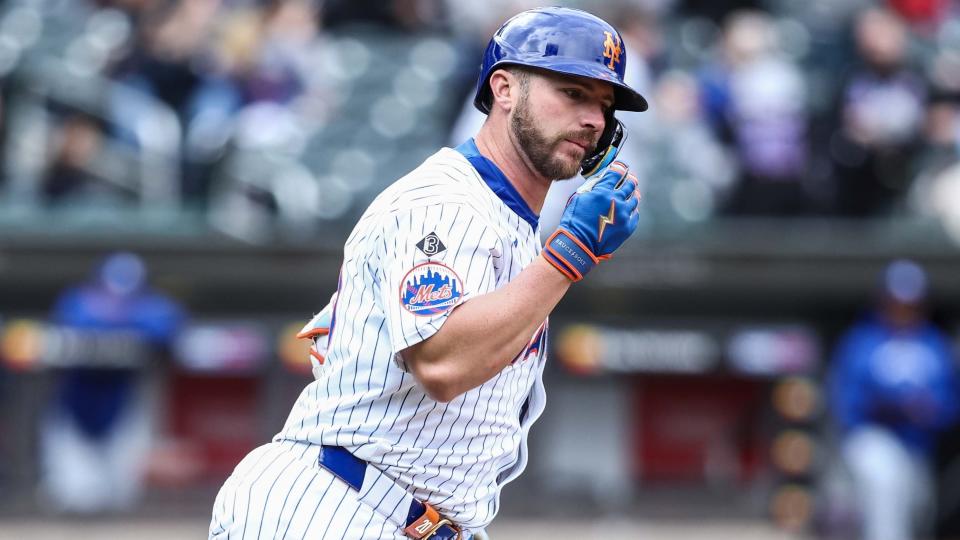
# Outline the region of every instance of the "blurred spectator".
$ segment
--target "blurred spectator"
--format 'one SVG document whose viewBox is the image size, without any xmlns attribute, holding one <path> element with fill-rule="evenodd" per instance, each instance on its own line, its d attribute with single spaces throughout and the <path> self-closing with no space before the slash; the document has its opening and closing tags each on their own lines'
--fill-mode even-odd
<svg viewBox="0 0 960 540">
<path fill-rule="evenodd" d="M 672 0 L 677 6 L 680 13 L 686 16 L 699 16 L 706 17 L 716 22 L 720 22 L 732 12 L 738 10 L 751 10 L 758 9 L 765 3 L 761 0 L 726 0 L 722 2 L 718 2 L 714 0 Z"/>
<path fill-rule="evenodd" d="M 8 82 L 6 78 L 0 76 L 0 155 L 7 156 L 8 149 L 7 144 L 9 124 L 7 106 L 8 93 L 6 89 Z M 1 200 L 8 181 L 7 176 L 3 171 L 7 168 L 0 160 L 0 198 Z M 10 159 L 6 157 L 3 159 Z"/>
<path fill-rule="evenodd" d="M 956 203 L 960 198 L 960 96 L 948 93 L 937 93 L 929 102 L 923 134 L 923 150 L 914 158 L 914 171 L 915 179 L 912 183 L 910 195 L 912 209 L 918 214 L 938 219 L 955 239 L 960 240 L 960 208 Z"/>
<path fill-rule="evenodd" d="M 211 60 L 209 37 L 212 33 L 220 2 L 216 0 L 181 1 L 142 4 L 128 1 L 124 6 L 137 24 L 136 37 L 128 53 L 117 62 L 113 69 L 114 78 L 155 98 L 157 103 L 131 99 L 122 94 L 112 95 L 110 103 L 113 120 L 119 128 L 119 134 L 122 139 L 135 145 L 143 145 L 140 119 L 150 118 L 154 108 L 165 106 L 171 110 L 179 121 L 179 126 L 187 126 L 198 113 L 196 102 L 205 83 L 211 86 L 218 82 L 218 94 L 208 90 L 204 97 L 203 105 L 209 108 L 217 107 L 221 117 L 226 117 L 236 109 L 238 99 L 232 84 Z M 188 168 L 181 190 L 186 197 L 200 197 L 205 189 L 205 181 Z M 213 94 L 218 98 L 214 103 Z"/>
<path fill-rule="evenodd" d="M 627 4 L 612 10 L 612 19 L 618 21 L 617 28 L 621 32 L 629 63 L 626 77 L 632 80 L 631 84 L 644 90 L 649 90 L 653 83 L 653 79 L 668 68 L 669 54 L 665 37 L 666 20 L 650 10 L 635 5 Z M 632 115 L 637 118 L 643 115 Z"/>
<path fill-rule="evenodd" d="M 926 274 L 916 263 L 900 260 L 889 265 L 885 272 L 877 311 L 856 324 L 842 339 L 835 353 L 830 382 L 833 414 L 842 432 L 842 455 L 853 480 L 861 509 L 863 538 L 899 540 L 922 537 L 928 533 L 933 520 L 934 496 L 931 463 L 938 432 L 955 421 L 958 411 L 958 387 L 948 337 L 927 318 L 924 304 L 927 290 Z"/>
<path fill-rule="evenodd" d="M 537 7 L 544 4 L 533 0 L 488 0 L 484 2 L 465 2 L 461 0 L 444 0 L 444 11 L 448 14 L 451 30 L 467 41 L 474 41 L 480 49 L 477 54 L 481 53 L 491 35 L 510 17 L 522 11 Z"/>
<path fill-rule="evenodd" d="M 177 2 L 158 6 L 155 10 L 149 11 L 139 29 L 140 33 L 130 53 L 117 67 L 116 77 L 155 96 L 182 116 L 194 92 L 202 81 L 202 57 L 219 5 L 219 0 L 182 0 Z"/>
<path fill-rule="evenodd" d="M 321 64 L 323 45 L 319 32 L 319 14 L 313 2 L 305 0 L 278 0 L 262 6 L 230 10 L 222 15 L 218 35 L 212 44 L 212 61 L 185 114 L 187 192 L 200 201 L 206 199 L 211 179 L 225 154 L 231 151 L 230 142 L 244 148 L 280 148 L 294 155 L 303 138 L 324 121 L 332 105 L 330 84 Z"/>
<path fill-rule="evenodd" d="M 733 146 L 741 164 L 741 175 L 729 198 L 726 212 L 737 215 L 797 215 L 810 212 L 816 205 L 804 182 L 808 157 L 807 134 L 809 118 L 805 83 L 799 67 L 780 52 L 776 27 L 770 17 L 760 12 L 742 11 L 731 14 L 727 19 L 721 41 L 721 56 L 702 70 L 703 96 L 711 123 L 721 137 Z"/>
<path fill-rule="evenodd" d="M 908 22 L 912 25 L 915 30 L 921 33 L 933 32 L 944 20 L 950 11 L 950 0 L 888 0 L 889 6 Z"/>
<path fill-rule="evenodd" d="M 43 192 L 47 203 L 59 204 L 81 200 L 88 202 L 128 201 L 136 198 L 135 194 L 105 179 L 99 159 L 103 156 L 104 136 L 102 124 L 96 119 L 86 114 L 74 111 L 66 113 L 54 130 L 54 135 L 51 141 L 50 158 L 43 175 Z"/>
<path fill-rule="evenodd" d="M 856 20 L 854 29 L 859 65 L 853 68 L 841 91 L 838 115 L 839 126 L 830 143 L 831 157 L 835 165 L 837 210 L 841 215 L 858 217 L 889 214 L 900 206 L 908 188 L 910 156 L 916 151 L 923 122 L 927 90 L 925 81 L 909 65 L 907 60 L 908 34 L 903 22 L 892 12 L 872 7 L 860 13 Z"/>
<path fill-rule="evenodd" d="M 139 499 L 146 456 L 151 444 L 151 414 L 146 406 L 139 376 L 155 353 L 165 350 L 171 345 L 185 315 L 176 303 L 145 286 L 146 270 L 140 257 L 127 253 L 119 253 L 106 258 L 91 282 L 68 289 L 61 295 L 52 313 L 52 320 L 73 338 L 64 340 L 63 365 L 56 390 L 40 429 L 41 483 L 52 507 L 55 511 L 84 514 L 130 509 Z"/>
<path fill-rule="evenodd" d="M 631 130 L 624 152 L 637 170 L 645 203 L 640 218 L 656 226 L 703 221 L 713 217 L 724 201 L 738 173 L 736 157 L 719 141 L 706 123 L 697 82 L 691 75 L 680 71 L 666 72 L 658 81 L 651 93 L 651 109 L 641 120 L 630 114 L 638 129 Z"/>
<path fill-rule="evenodd" d="M 941 93 L 932 94 L 926 108 L 922 134 L 922 146 L 913 159 L 913 173 L 918 176 L 937 176 L 960 160 L 960 109 L 957 104 L 960 96 Z"/>
<path fill-rule="evenodd" d="M 218 71 L 233 84 L 236 95 L 233 99 L 235 108 L 241 104 L 265 102 L 287 104 L 305 92 L 314 75 L 312 71 L 315 67 L 311 57 L 315 55 L 314 44 L 318 36 L 318 15 L 311 2 L 304 0 L 282 0 L 271 2 L 259 9 L 234 10 L 224 14 L 220 37 L 216 42 L 216 66 L 206 72 L 206 83 L 222 83 L 214 76 Z M 202 111 L 203 96 L 191 103 L 190 120 Z"/>
<path fill-rule="evenodd" d="M 324 4 L 325 18 L 328 28 L 333 29 L 349 25 L 362 24 L 376 25 L 380 27 L 414 32 L 419 31 L 440 29 L 446 23 L 446 4 L 441 0 L 326 0 Z"/>
</svg>

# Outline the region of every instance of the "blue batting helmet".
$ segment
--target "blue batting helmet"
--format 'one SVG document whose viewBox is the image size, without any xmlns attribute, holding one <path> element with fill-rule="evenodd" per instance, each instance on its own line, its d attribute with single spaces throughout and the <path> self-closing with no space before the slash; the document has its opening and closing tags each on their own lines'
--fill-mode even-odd
<svg viewBox="0 0 960 540">
<path fill-rule="evenodd" d="M 491 98 L 488 82 L 491 72 L 508 65 L 528 66 L 570 75 L 586 77 L 610 83 L 615 87 L 615 110 L 644 111 L 649 107 L 644 97 L 625 83 L 626 51 L 619 33 L 605 21 L 587 12 L 575 9 L 558 7 L 544 7 L 521 12 L 504 23 L 491 39 L 484 54 L 474 102 L 475 107 L 485 114 L 490 112 Z"/>
</svg>

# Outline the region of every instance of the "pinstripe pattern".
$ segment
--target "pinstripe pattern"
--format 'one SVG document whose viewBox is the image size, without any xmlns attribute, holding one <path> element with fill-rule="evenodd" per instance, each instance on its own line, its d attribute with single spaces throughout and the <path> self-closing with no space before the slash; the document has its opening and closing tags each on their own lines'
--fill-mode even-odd
<svg viewBox="0 0 960 540">
<path fill-rule="evenodd" d="M 357 492 L 319 466 L 309 446 L 287 442 L 264 445 L 251 452 L 239 465 L 221 489 L 215 501 L 209 535 L 213 540 L 299 539 L 322 540 L 327 539 L 399 540 L 405 537 L 397 527 L 390 524 L 370 506 L 359 501 Z"/>
<path fill-rule="evenodd" d="M 398 352 L 435 334 L 450 312 L 417 317 L 403 306 L 400 287 L 411 268 L 428 261 L 445 265 L 460 278 L 464 301 L 504 286 L 539 255 L 539 231 L 522 219 L 499 198 L 459 152 L 445 148 L 380 194 L 360 219 L 346 242 L 337 303 L 323 375 L 304 389 L 274 443 L 343 446 L 381 471 L 383 478 L 363 489 L 363 501 L 385 513 L 406 513 L 404 506 L 377 491 L 383 485 L 398 485 L 407 493 L 432 504 L 443 514 L 470 530 L 484 528 L 498 512 L 500 488 L 521 473 L 527 460 L 526 437 L 530 425 L 542 412 L 544 403 L 542 377 L 545 359 L 545 323 L 531 347 L 492 379 L 447 403 L 434 402 L 405 370 Z M 217 504 L 237 505 L 223 515 L 246 516 L 245 533 L 267 512 L 276 514 L 264 529 L 276 528 L 278 520 L 299 534 L 307 525 L 295 505 L 314 504 L 323 521 L 359 513 L 346 499 L 336 511 L 326 507 L 327 499 L 297 497 L 306 485 L 331 481 L 320 472 L 310 479 L 290 480 L 291 461 L 262 452 L 243 461 L 257 460 L 257 466 L 248 466 L 241 483 L 229 480 Z M 447 249 L 429 257 L 415 245 L 430 232 L 438 236 Z M 366 514 L 350 522 L 379 523 Z"/>
</svg>

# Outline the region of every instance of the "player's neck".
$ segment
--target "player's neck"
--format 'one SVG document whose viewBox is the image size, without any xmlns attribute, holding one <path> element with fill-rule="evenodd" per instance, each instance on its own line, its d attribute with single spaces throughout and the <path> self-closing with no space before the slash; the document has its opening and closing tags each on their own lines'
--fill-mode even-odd
<svg viewBox="0 0 960 540">
<path fill-rule="evenodd" d="M 509 136 L 509 132 L 507 128 L 498 129 L 490 124 L 492 119 L 486 122 L 475 137 L 476 144 L 480 153 L 485 157 L 491 160 L 504 174 L 533 212 L 540 214 L 551 180 L 543 177 L 538 174 L 524 153 L 518 148 Z"/>
</svg>

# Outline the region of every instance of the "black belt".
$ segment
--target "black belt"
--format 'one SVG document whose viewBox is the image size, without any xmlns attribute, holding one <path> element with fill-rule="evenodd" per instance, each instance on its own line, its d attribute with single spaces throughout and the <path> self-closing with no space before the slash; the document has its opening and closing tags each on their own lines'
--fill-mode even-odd
<svg viewBox="0 0 960 540">
<path fill-rule="evenodd" d="M 411 503 L 406 520 L 404 532 L 411 538 L 418 540 L 461 540 L 461 530 L 451 522 L 443 517 L 431 506 L 414 498 Z M 331 472 L 356 490 L 360 491 L 366 472 L 368 464 L 355 456 L 342 447 L 334 446 L 323 446 L 319 456 L 319 464 Z"/>
</svg>

